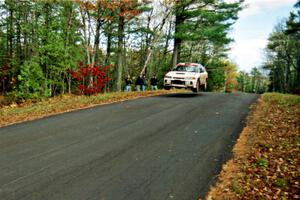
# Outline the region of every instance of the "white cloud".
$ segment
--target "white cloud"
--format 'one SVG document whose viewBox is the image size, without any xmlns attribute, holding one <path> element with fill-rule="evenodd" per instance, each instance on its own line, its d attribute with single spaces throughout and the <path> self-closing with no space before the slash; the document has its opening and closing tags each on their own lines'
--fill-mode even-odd
<svg viewBox="0 0 300 200">
<path fill-rule="evenodd" d="M 284 6 L 290 5 L 294 5 L 296 2 L 296 0 L 246 0 L 244 5 L 248 6 L 243 10 L 241 11 L 240 16 L 241 17 L 245 17 L 255 15 L 265 11 L 278 8 Z M 232 0 L 227 0 L 230 1 Z"/>
<path fill-rule="evenodd" d="M 235 25 L 232 35 L 236 42 L 232 44 L 232 48 L 230 52 L 230 58 L 237 63 L 240 69 L 245 71 L 250 72 L 253 67 L 257 67 L 261 66 L 264 61 L 264 53 L 263 51 L 267 44 L 267 39 L 269 34 L 272 30 L 274 24 L 279 17 L 288 16 L 289 11 L 286 7 L 291 7 L 295 4 L 297 0 L 245 0 L 245 4 L 249 6 L 241 11 L 239 20 Z M 237 0 L 224 0 L 228 2 L 230 1 L 233 2 Z"/>
<path fill-rule="evenodd" d="M 237 40 L 232 46 L 231 55 L 230 53 L 230 58 L 237 63 L 238 63 L 240 70 L 243 70 L 249 72 L 254 67 L 259 67 L 261 64 L 263 60 L 263 50 L 267 44 L 267 40 L 263 39 L 244 39 L 242 40 Z"/>
</svg>

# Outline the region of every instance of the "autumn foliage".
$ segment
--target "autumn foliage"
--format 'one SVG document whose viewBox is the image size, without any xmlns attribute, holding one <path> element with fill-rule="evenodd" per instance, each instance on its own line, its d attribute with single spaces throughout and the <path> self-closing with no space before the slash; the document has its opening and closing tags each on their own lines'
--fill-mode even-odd
<svg viewBox="0 0 300 200">
<path fill-rule="evenodd" d="M 135 0 L 124 0 L 116 1 L 98 0 L 94 2 L 83 0 L 77 0 L 74 2 L 77 2 L 80 6 L 80 8 L 84 10 L 88 10 L 96 12 L 97 12 L 99 8 L 102 12 L 101 16 L 104 20 L 108 20 L 110 21 L 114 19 L 113 15 L 111 14 L 113 13 L 118 16 L 124 17 L 126 20 L 130 20 L 136 16 L 142 13 L 142 11 L 137 7 L 141 5 L 142 4 Z"/>
<path fill-rule="evenodd" d="M 104 66 L 106 67 L 100 66 L 94 66 L 88 63 L 85 67 L 81 61 L 79 64 L 79 69 L 78 71 L 74 71 L 70 69 L 68 71 L 75 80 L 79 83 L 78 86 L 82 94 L 90 95 L 100 93 L 102 93 L 107 83 L 110 79 L 107 72 L 112 66 Z"/>
</svg>

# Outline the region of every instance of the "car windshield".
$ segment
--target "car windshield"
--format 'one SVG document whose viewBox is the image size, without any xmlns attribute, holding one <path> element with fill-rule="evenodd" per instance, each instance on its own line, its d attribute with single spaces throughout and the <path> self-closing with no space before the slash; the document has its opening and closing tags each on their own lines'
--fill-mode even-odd
<svg viewBox="0 0 300 200">
<path fill-rule="evenodd" d="M 173 71 L 177 71 L 192 72 L 197 72 L 197 66 L 188 66 L 178 65 L 180 66 L 176 66 L 173 70 Z"/>
</svg>

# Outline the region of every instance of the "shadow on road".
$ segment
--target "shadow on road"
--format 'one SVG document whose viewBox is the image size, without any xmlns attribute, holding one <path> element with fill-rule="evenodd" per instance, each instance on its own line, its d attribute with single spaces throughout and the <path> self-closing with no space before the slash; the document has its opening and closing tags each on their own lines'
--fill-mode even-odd
<svg viewBox="0 0 300 200">
<path fill-rule="evenodd" d="M 194 97 L 201 96 L 204 94 L 198 93 L 176 93 L 174 94 L 166 94 L 158 96 L 160 97 L 165 97 L 180 98 L 189 98 Z"/>
</svg>

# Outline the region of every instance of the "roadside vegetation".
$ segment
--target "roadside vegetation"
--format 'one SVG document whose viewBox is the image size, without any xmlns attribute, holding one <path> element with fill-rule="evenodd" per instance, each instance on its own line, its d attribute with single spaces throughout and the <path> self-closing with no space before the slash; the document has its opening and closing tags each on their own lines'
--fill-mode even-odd
<svg viewBox="0 0 300 200">
<path fill-rule="evenodd" d="M 121 92 L 124 88 L 124 80 L 127 75 L 131 76 L 134 84 L 138 76 L 145 74 L 147 81 L 155 74 L 159 81 L 158 86 L 162 88 L 163 78 L 166 72 L 180 62 L 198 62 L 207 67 L 211 80 L 208 86 L 210 90 L 224 90 L 226 76 L 225 71 L 226 63 L 230 62 L 227 54 L 229 45 L 233 40 L 229 35 L 230 30 L 238 18 L 238 14 L 243 6 L 243 0 L 229 2 L 221 0 L 207 1 L 195 1 L 191 0 L 181 1 L 166 0 L 150 1 L 126 0 L 116 1 L 98 0 L 90 1 L 86 0 L 62 1 L 45 0 L 43 1 L 15 0 L 0 1 L 0 95 L 4 96 L 10 102 L 22 103 L 28 100 L 36 101 L 65 94 L 86 94 L 106 92 Z"/>
<path fill-rule="evenodd" d="M 258 102 L 254 107 L 247 126 L 243 131 L 238 141 L 233 150 L 234 154 L 233 159 L 227 162 L 224 166 L 219 178 L 219 182 L 209 192 L 207 199 L 262 199 L 299 199 L 300 183 L 300 125 L 300 96 L 286 94 L 272 93 L 267 93 L 262 95 Z"/>
<path fill-rule="evenodd" d="M 12 104 L 5 106 L 0 107 L 0 127 L 11 124 L 40 118 L 61 113 L 76 110 L 78 109 L 92 107 L 98 105 L 111 103 L 118 102 L 126 100 L 139 98 L 148 96 L 152 96 L 180 92 L 184 92 L 180 90 L 172 90 L 168 91 L 164 90 L 159 90 L 157 91 L 133 92 L 118 92 L 108 93 L 90 96 L 66 95 L 61 96 L 43 100 L 38 102 L 30 102 L 28 101 L 22 104 Z"/>
</svg>

